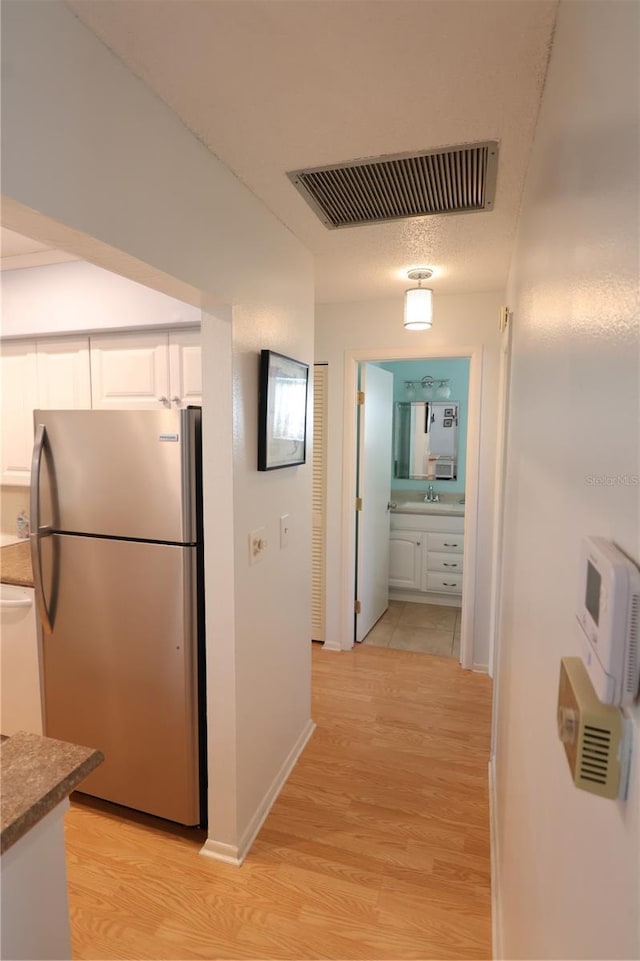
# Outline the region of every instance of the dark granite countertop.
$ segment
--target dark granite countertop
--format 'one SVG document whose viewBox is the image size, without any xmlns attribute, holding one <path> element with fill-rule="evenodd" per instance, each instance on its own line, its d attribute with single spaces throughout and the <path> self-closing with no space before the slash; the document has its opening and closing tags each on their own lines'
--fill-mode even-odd
<svg viewBox="0 0 640 961">
<path fill-rule="evenodd" d="M 1 824 L 0 851 L 4 853 L 42 819 L 104 760 L 103 754 L 98 750 L 24 732 L 17 732 L 0 743 L 0 818 Z"/>
<path fill-rule="evenodd" d="M 6 546 L 0 549 L 0 582 L 25 587 L 34 587 L 30 550 L 30 544 L 28 539 L 18 543 Z"/>
</svg>

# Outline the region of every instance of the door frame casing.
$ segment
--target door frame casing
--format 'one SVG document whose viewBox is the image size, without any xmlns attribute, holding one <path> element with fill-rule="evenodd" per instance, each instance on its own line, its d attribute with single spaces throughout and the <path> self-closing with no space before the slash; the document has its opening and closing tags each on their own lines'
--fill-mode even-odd
<svg viewBox="0 0 640 961">
<path fill-rule="evenodd" d="M 345 351 L 344 361 L 343 436 L 342 467 L 342 535 L 341 552 L 342 576 L 340 610 L 340 649 L 346 651 L 353 647 L 354 592 L 356 553 L 356 539 L 354 518 L 357 476 L 357 407 L 356 400 L 358 364 L 362 362 L 449 358 L 469 358 L 467 449 L 465 488 L 465 528 L 460 661 L 463 668 L 471 669 L 473 665 L 473 630 L 475 615 L 475 593 L 477 546 L 477 535 L 483 346 L 443 346 L 438 347 L 353 349 Z"/>
</svg>

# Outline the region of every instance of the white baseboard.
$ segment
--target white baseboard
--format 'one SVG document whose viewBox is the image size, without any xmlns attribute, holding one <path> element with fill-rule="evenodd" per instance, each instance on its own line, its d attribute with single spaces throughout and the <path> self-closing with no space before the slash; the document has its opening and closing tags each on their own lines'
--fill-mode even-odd
<svg viewBox="0 0 640 961">
<path fill-rule="evenodd" d="M 238 856 L 238 847 L 234 845 L 224 843 L 208 838 L 205 842 L 199 853 L 200 855 L 237 866 L 241 865 L 242 861 Z"/>
<path fill-rule="evenodd" d="M 498 828 L 497 817 L 495 756 L 492 756 L 488 764 L 489 804 L 490 810 L 490 847 L 491 869 L 491 903 L 492 925 L 492 956 L 495 961 L 499 961 L 503 958 L 502 945 L 502 925 L 499 888 Z"/>
<path fill-rule="evenodd" d="M 446 606 L 461 608 L 462 604 L 462 594 L 455 595 L 443 593 L 431 592 L 422 592 L 398 589 L 389 589 L 389 600 L 406 601 L 423 604 Z"/>
<path fill-rule="evenodd" d="M 489 669 L 488 664 L 476 663 L 474 661 L 472 668 L 474 672 L 478 673 L 489 674 Z"/>
<path fill-rule="evenodd" d="M 315 729 L 315 724 L 310 718 L 307 723 L 253 816 L 243 834 L 237 846 L 217 841 L 213 838 L 208 838 L 200 851 L 203 856 L 240 866 L 246 857 L 259 831 L 267 817 L 272 807 L 312 734 Z"/>
<path fill-rule="evenodd" d="M 323 644 L 323 650 L 328 651 L 332 651 L 341 652 L 342 650 L 340 644 L 335 642 L 325 641 Z"/>
</svg>

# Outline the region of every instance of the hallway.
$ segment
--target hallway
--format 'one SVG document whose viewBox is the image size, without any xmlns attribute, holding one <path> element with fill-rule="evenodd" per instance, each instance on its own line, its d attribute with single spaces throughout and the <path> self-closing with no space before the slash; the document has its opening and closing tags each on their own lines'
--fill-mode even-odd
<svg viewBox="0 0 640 961">
<path fill-rule="evenodd" d="M 487 784 L 491 707 L 490 678 L 462 670 L 454 659 L 363 645 L 348 653 L 330 653 L 313 644 L 313 713 L 316 731 L 266 821 L 244 865 L 240 869 L 198 856 L 204 832 L 161 831 L 153 817 L 121 818 L 115 809 L 99 803 L 74 803 L 66 819 L 74 959 L 318 959 L 479 959 L 491 957 L 489 821 Z"/>
</svg>

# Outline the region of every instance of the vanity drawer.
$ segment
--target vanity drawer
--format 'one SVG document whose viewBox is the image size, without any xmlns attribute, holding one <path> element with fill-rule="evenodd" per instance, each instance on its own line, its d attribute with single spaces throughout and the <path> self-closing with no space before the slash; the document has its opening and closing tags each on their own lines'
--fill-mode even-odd
<svg viewBox="0 0 640 961">
<path fill-rule="evenodd" d="M 429 552 L 456 553 L 462 553 L 464 546 L 464 537 L 462 534 L 440 533 L 427 533 L 427 548 Z"/>
<path fill-rule="evenodd" d="M 429 550 L 427 556 L 427 565 L 428 571 L 432 571 L 456 574 L 460 574 L 463 569 L 463 559 L 462 554 L 454 554 L 453 551 L 441 553 Z"/>
<path fill-rule="evenodd" d="M 462 594 L 462 574 L 455 574 L 427 572 L 425 590 L 443 593 Z"/>
</svg>

